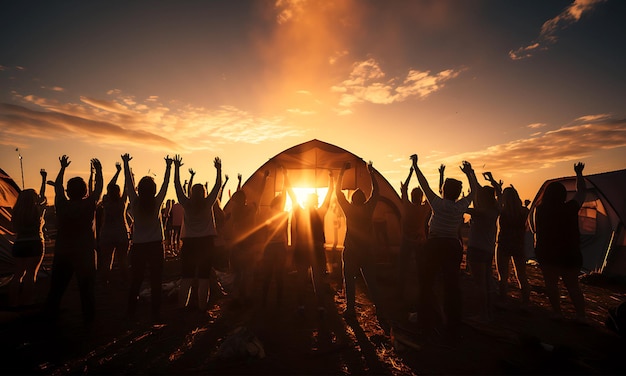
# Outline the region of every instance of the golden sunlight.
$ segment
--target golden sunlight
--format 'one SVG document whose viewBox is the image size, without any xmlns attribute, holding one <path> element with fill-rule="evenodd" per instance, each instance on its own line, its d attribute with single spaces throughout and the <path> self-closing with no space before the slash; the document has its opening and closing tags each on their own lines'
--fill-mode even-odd
<svg viewBox="0 0 626 376">
<path fill-rule="evenodd" d="M 328 192 L 328 188 L 326 187 L 317 188 L 309 187 L 293 187 L 293 190 L 296 196 L 297 200 L 301 207 L 304 207 L 310 194 L 315 193 L 318 195 L 318 207 L 323 202 Z M 293 204 L 288 194 L 287 196 L 285 206 L 285 211 L 292 211 Z"/>
</svg>

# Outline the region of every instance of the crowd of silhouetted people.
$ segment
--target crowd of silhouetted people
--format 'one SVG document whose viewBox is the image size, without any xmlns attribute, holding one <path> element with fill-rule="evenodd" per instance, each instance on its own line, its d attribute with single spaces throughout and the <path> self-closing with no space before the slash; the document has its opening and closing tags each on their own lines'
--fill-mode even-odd
<svg viewBox="0 0 626 376">
<path fill-rule="evenodd" d="M 249 202 L 239 174 L 237 189 L 229 198 L 227 211 L 222 202 L 228 175 L 223 179 L 221 159 L 214 158 L 215 178 L 213 186 L 193 182 L 196 171 L 189 169 L 190 179 L 181 184 L 182 157 L 164 157 L 165 169 L 160 187 L 152 176 L 134 177 L 130 154 L 123 154 L 104 196 L 103 167 L 97 158 L 90 161 L 92 172 L 87 182 L 80 176 L 65 181 L 65 172 L 71 162 L 67 155 L 59 157 L 60 169 L 55 181 L 46 181 L 47 173 L 41 169 L 41 190 L 25 189 L 20 193 L 11 216 L 16 237 L 13 247 L 15 270 L 9 293 L 10 307 L 32 306 L 37 275 L 45 252 L 43 230 L 46 205 L 46 185 L 54 186 L 57 229 L 49 288 L 42 312 L 53 322 L 60 313 L 61 301 L 70 282 L 75 277 L 80 295 L 83 319 L 90 325 L 97 315 L 96 289 L 118 282 L 127 292 L 126 318 L 136 320 L 141 287 L 147 275 L 151 292 L 151 320 L 160 321 L 164 262 L 167 251 L 180 259 L 178 307 L 206 312 L 217 269 L 232 276 L 232 303 L 235 308 L 253 307 L 253 297 L 265 305 L 284 305 L 285 281 L 291 259 L 296 273 L 296 314 L 304 314 L 307 293 L 312 289 L 316 311 L 322 319 L 326 312 L 327 245 L 324 222 L 334 197 L 333 211 L 341 211 L 345 217 L 346 232 L 342 258 L 342 282 L 346 305 L 343 315 L 346 320 L 357 320 L 356 279 L 363 277 L 369 298 L 381 323 L 392 318 L 377 281 L 377 243 L 373 212 L 380 200 L 380 182 L 371 162 L 365 165 L 372 189 L 355 189 L 348 199 L 343 188 L 344 173 L 355 166 L 346 161 L 338 173 L 328 170 L 328 192 L 320 205 L 318 194 L 310 194 L 305 203 L 299 203 L 289 179 L 289 170 L 277 165 L 272 191 L 264 194 L 270 171 L 264 171 L 261 193 L 272 197 L 267 211 L 259 211 L 259 202 Z M 526 268 L 530 211 L 512 185 L 505 187 L 488 172 L 482 173 L 487 185 L 481 185 L 471 164 L 465 160 L 460 167 L 470 187 L 464 191 L 462 181 L 445 177 L 445 165 L 440 165 L 438 190 L 433 190 L 419 166 L 417 155 L 412 155 L 408 177 L 401 184 L 400 248 L 395 261 L 394 297 L 409 321 L 415 323 L 421 336 L 430 337 L 435 328 L 443 329 L 444 339 L 453 341 L 458 338 L 463 317 L 461 267 L 464 256 L 470 273 L 475 307 L 470 318 L 486 325 L 493 320 L 495 303 L 508 295 L 511 264 L 520 290 L 520 307 L 527 310 L 531 302 Z M 585 198 L 584 163 L 574 165 L 577 181 L 576 195 L 567 201 L 565 187 L 557 182 L 549 184 L 534 213 L 535 229 L 534 249 L 544 278 L 545 290 L 555 318 L 562 317 L 558 280 L 564 283 L 576 311 L 576 320 L 585 322 L 585 301 L 577 279 L 582 265 L 577 214 Z M 176 200 L 165 200 L 173 166 Z M 460 233 L 466 218 L 470 218 L 467 239 Z M 419 184 L 408 193 L 413 174 Z M 292 201 L 291 213 L 285 210 L 287 197 Z M 116 183 L 123 170 L 123 188 Z M 333 249 L 338 247 L 335 233 Z"/>
</svg>

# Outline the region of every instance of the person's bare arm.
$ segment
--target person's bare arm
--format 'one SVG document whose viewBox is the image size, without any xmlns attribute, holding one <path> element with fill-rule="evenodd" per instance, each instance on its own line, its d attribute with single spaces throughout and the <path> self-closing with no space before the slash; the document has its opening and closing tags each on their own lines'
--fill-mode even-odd
<svg viewBox="0 0 626 376">
<path fill-rule="evenodd" d="M 44 169 L 40 169 L 40 174 L 42 178 L 39 194 L 39 203 L 44 205 L 47 201 L 45 194 L 46 189 L 46 185 L 47 173 Z"/>
<path fill-rule="evenodd" d="M 71 163 L 67 155 L 62 155 L 59 159 L 61 167 L 54 183 L 55 191 L 55 196 L 61 198 L 66 199 L 65 193 L 63 185 L 64 175 L 66 169 Z"/>
<path fill-rule="evenodd" d="M 438 170 L 439 172 L 439 193 L 442 194 L 444 181 L 445 169 L 445 165 L 443 164 L 441 164 Z"/>
<path fill-rule="evenodd" d="M 190 197 L 191 193 L 191 190 L 193 186 L 193 183 L 196 172 L 191 168 L 190 167 L 189 170 L 190 175 L 187 191 Z"/>
<path fill-rule="evenodd" d="M 182 157 L 180 155 L 176 154 L 173 159 L 174 169 L 174 184 L 178 202 L 182 204 L 186 204 L 188 198 L 181 183 L 180 178 L 180 167 L 184 165 L 182 161 Z"/>
<path fill-rule="evenodd" d="M 380 196 L 380 190 L 378 180 L 376 177 L 372 161 L 369 161 L 367 165 L 367 169 L 369 173 L 372 186 L 371 194 L 369 199 L 367 201 L 368 205 L 372 207 L 372 211 L 376 205 L 379 200 Z"/>
<path fill-rule="evenodd" d="M 126 193 L 132 202 L 137 198 L 137 194 L 135 190 L 134 182 L 132 174 L 130 169 L 129 162 L 132 158 L 127 152 L 121 156 L 123 162 L 124 170 L 125 182 L 124 184 Z"/>
<path fill-rule="evenodd" d="M 225 187 L 229 179 L 229 175 L 227 173 L 226 175 L 218 195 L 218 199 L 220 202 L 222 201 L 223 193 Z"/>
<path fill-rule="evenodd" d="M 164 158 L 166 163 L 166 168 L 162 185 L 156 197 L 157 197 L 157 202 L 162 203 L 164 199 L 167 192 L 167 189 L 169 184 L 171 172 L 171 166 L 173 162 L 173 159 L 168 156 L 170 155 L 168 155 Z"/>
<path fill-rule="evenodd" d="M 583 172 L 585 165 L 584 163 L 579 162 L 574 165 L 574 169 L 576 174 L 576 193 L 572 199 L 577 202 L 579 206 L 582 206 L 585 200 L 586 194 L 586 185 L 584 177 Z"/>
<path fill-rule="evenodd" d="M 461 171 L 465 174 L 469 182 L 470 188 L 470 192 L 466 198 L 471 201 L 475 195 L 478 190 L 480 186 L 478 182 L 474 171 L 471 165 L 468 161 L 463 161 L 460 167 Z"/>
<path fill-rule="evenodd" d="M 90 193 L 89 197 L 95 199 L 93 200 L 97 202 L 100 198 L 103 190 L 103 175 L 101 162 L 95 158 L 91 160 L 91 164 L 95 171 L 95 184 L 93 192 Z"/>
<path fill-rule="evenodd" d="M 214 166 L 216 170 L 216 177 L 214 185 L 210 193 L 208 194 L 207 199 L 212 205 L 217 201 L 219 193 L 221 189 L 222 181 L 222 169 L 221 160 L 218 156 L 214 160 Z"/>
<path fill-rule="evenodd" d="M 408 192 L 408 188 L 414 169 L 411 165 L 409 173 L 405 181 L 400 183 L 401 191 L 401 198 L 404 204 L 409 202 Z"/>
<path fill-rule="evenodd" d="M 432 197 L 436 195 L 430 186 L 427 180 L 418 166 L 417 162 L 418 158 L 417 154 L 411 155 L 412 165 L 414 170 L 420 186 L 429 202 Z M 440 172 L 442 171 L 440 168 Z"/>
<path fill-rule="evenodd" d="M 281 165 L 279 168 L 283 175 L 284 180 L 283 189 L 286 189 L 286 192 L 290 198 L 292 203 L 292 209 L 296 210 L 296 207 L 299 207 L 299 203 L 297 200 L 297 196 L 294 191 L 292 186 L 291 185 L 288 175 L 287 170 Z"/>
<path fill-rule="evenodd" d="M 320 209 L 322 217 L 326 215 L 325 214 L 328 210 L 330 206 L 331 197 L 333 193 L 334 189 L 334 180 L 332 170 L 329 170 L 329 183 L 326 196 L 322 204 L 319 209 Z"/>
<path fill-rule="evenodd" d="M 343 181 L 343 177 L 346 170 L 351 168 L 351 164 L 349 162 L 345 162 L 339 174 L 335 188 L 336 198 L 337 196 L 337 202 L 344 212 L 348 209 L 350 204 L 341 189 Z"/>
</svg>

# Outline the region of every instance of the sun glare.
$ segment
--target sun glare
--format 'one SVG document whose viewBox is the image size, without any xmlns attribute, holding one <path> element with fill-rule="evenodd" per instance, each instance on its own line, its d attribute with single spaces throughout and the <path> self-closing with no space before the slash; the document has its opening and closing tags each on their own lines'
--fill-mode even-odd
<svg viewBox="0 0 626 376">
<path fill-rule="evenodd" d="M 322 188 L 302 187 L 294 187 L 293 190 L 296 195 L 298 203 L 303 207 L 304 207 L 309 195 L 313 193 L 317 193 L 318 197 L 318 207 L 323 202 L 325 198 L 328 191 L 327 187 Z M 291 199 L 288 194 L 286 199 L 285 208 L 286 211 L 291 211 L 293 206 Z"/>
</svg>

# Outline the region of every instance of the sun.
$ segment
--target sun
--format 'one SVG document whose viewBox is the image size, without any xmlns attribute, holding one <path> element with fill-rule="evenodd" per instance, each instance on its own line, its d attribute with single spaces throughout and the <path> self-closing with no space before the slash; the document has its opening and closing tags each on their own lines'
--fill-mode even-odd
<svg viewBox="0 0 626 376">
<path fill-rule="evenodd" d="M 309 195 L 313 193 L 317 193 L 318 197 L 318 206 L 323 202 L 328 192 L 328 187 L 317 188 L 309 187 L 293 187 L 293 190 L 296 196 L 297 200 L 301 207 L 304 207 Z M 285 211 L 291 211 L 293 207 L 293 204 L 289 195 L 287 195 L 285 206 Z"/>
</svg>

